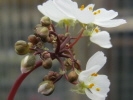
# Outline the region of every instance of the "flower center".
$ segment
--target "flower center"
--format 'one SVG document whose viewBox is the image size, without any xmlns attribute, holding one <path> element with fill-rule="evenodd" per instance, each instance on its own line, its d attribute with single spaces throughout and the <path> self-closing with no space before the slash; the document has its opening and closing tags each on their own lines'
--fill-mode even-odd
<svg viewBox="0 0 133 100">
<path fill-rule="evenodd" d="M 96 15 L 102 12 L 100 11 L 102 10 L 97 10 L 99 11 L 96 11 L 92 14 Z"/>
<path fill-rule="evenodd" d="M 84 5 L 81 5 L 80 10 L 82 10 L 86 7 Z"/>
<path fill-rule="evenodd" d="M 92 73 L 91 76 L 97 76 L 99 74 L 96 73 Z"/>
<path fill-rule="evenodd" d="M 91 88 L 96 84 L 92 83 L 89 85 L 88 84 L 88 88 Z"/>
<path fill-rule="evenodd" d="M 88 9 L 91 10 L 93 10 L 93 7 L 89 7 Z"/>
<path fill-rule="evenodd" d="M 96 88 L 96 91 L 100 91 L 100 88 Z"/>
</svg>

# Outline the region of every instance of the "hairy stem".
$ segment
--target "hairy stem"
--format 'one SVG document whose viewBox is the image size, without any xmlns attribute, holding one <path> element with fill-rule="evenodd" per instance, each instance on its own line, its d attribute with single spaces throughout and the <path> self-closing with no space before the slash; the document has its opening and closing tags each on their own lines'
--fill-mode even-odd
<svg viewBox="0 0 133 100">
<path fill-rule="evenodd" d="M 7 100 L 14 100 L 15 95 L 19 87 L 25 78 L 34 70 L 42 65 L 42 61 L 38 61 L 36 64 L 36 66 L 30 71 L 26 73 L 22 73 L 18 78 L 14 84 L 10 92 Z"/>
</svg>

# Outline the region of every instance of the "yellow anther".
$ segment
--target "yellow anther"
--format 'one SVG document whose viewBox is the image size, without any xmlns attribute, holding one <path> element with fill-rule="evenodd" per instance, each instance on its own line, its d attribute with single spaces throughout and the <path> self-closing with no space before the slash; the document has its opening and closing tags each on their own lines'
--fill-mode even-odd
<svg viewBox="0 0 133 100">
<path fill-rule="evenodd" d="M 94 86 L 93 82 L 92 84 L 88 85 L 88 88 L 92 88 Z"/>
<path fill-rule="evenodd" d="M 99 29 L 95 29 L 95 32 L 98 33 L 99 31 Z"/>
<path fill-rule="evenodd" d="M 98 13 L 96 12 L 92 13 L 95 15 Z"/>
<path fill-rule="evenodd" d="M 89 7 L 89 10 L 93 10 L 93 7 Z"/>
<path fill-rule="evenodd" d="M 92 76 L 97 76 L 98 74 L 97 73 L 93 73 L 93 74 L 90 75 Z"/>
<path fill-rule="evenodd" d="M 86 7 L 84 5 L 81 5 L 80 10 L 82 10 Z"/>
<path fill-rule="evenodd" d="M 100 88 L 96 88 L 96 91 L 100 91 Z"/>
<path fill-rule="evenodd" d="M 100 13 L 102 11 L 98 10 L 97 13 Z"/>
</svg>

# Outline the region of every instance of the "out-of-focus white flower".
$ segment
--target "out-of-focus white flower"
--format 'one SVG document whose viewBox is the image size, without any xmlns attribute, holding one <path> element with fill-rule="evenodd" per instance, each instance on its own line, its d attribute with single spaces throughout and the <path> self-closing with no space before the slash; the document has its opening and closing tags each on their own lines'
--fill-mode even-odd
<svg viewBox="0 0 133 100">
<path fill-rule="evenodd" d="M 60 22 L 58 21 L 69 19 L 76 20 L 74 15 L 74 11 L 77 7 L 78 9 L 77 3 L 74 2 L 70 0 L 48 0 L 48 1 L 43 3 L 43 5 L 38 5 L 37 7 L 40 12 L 46 16 L 47 16 L 52 20 L 56 22 Z"/>
<path fill-rule="evenodd" d="M 77 17 L 76 15 L 77 20 L 78 20 L 82 23 L 87 24 L 94 23 L 96 25 L 103 27 L 107 27 L 107 28 L 111 27 L 115 27 L 126 23 L 127 22 L 123 19 L 112 19 L 115 18 L 117 15 L 118 17 L 118 12 L 117 12 L 113 10 L 106 10 L 105 8 L 101 8 L 94 11 L 93 12 L 94 4 L 90 4 L 87 6 L 85 8 L 83 4 L 78 12 L 78 9 L 77 12 Z"/>
<path fill-rule="evenodd" d="M 84 91 L 88 97 L 92 100 L 105 100 L 106 96 L 107 98 L 107 93 L 108 93 L 110 89 L 109 90 L 110 82 L 106 75 L 98 75 L 97 72 L 103 67 L 106 62 L 106 58 L 103 53 L 103 52 L 98 51 L 98 52 L 93 55 L 88 61 L 86 66 L 86 70 L 81 72 L 79 75 L 79 78 L 78 78 L 81 84 L 80 86 L 79 84 L 79 88 L 77 92 L 80 93 L 81 90 L 83 92 Z"/>
<path fill-rule="evenodd" d="M 110 41 L 111 38 L 110 37 L 109 33 L 106 31 L 100 31 L 98 27 L 94 29 L 90 37 L 90 41 L 100 46 L 100 47 L 107 48 L 111 48 L 112 46 L 111 42 Z"/>
</svg>

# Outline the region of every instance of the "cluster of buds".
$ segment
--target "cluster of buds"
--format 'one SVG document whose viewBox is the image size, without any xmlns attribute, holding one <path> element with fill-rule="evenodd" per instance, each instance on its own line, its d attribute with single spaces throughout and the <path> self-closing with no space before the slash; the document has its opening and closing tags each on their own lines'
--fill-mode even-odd
<svg viewBox="0 0 133 100">
<path fill-rule="evenodd" d="M 62 78 L 62 76 L 65 76 L 66 80 L 71 83 L 75 85 L 78 78 L 78 73 L 77 75 L 76 71 L 81 71 L 80 64 L 79 60 L 75 59 L 75 54 L 73 49 L 73 45 L 76 44 L 71 42 L 74 40 L 70 35 L 71 34 L 67 32 L 64 34 L 57 34 L 51 20 L 47 17 L 45 16 L 41 18 L 40 23 L 41 24 L 36 25 L 34 29 L 34 33 L 33 35 L 29 35 L 27 39 L 28 41 L 28 42 L 21 40 L 17 41 L 15 44 L 15 50 L 18 55 L 27 55 L 22 59 L 21 64 L 21 72 L 23 73 L 27 73 L 32 70 L 34 69 L 36 62 L 36 57 L 38 54 L 42 62 L 42 67 L 47 70 L 48 69 L 50 69 L 53 65 L 53 60 L 56 59 L 59 61 L 60 65 L 60 67 L 56 67 L 59 69 L 59 72 L 49 71 L 48 75 L 45 75 L 42 82 L 41 82 L 37 91 L 44 95 L 49 95 L 53 92 L 55 88 L 54 84 Z M 45 48 L 45 43 L 49 43 L 53 45 L 53 51 L 55 52 L 50 52 L 48 48 Z M 76 38 L 75 39 L 76 41 Z"/>
</svg>

